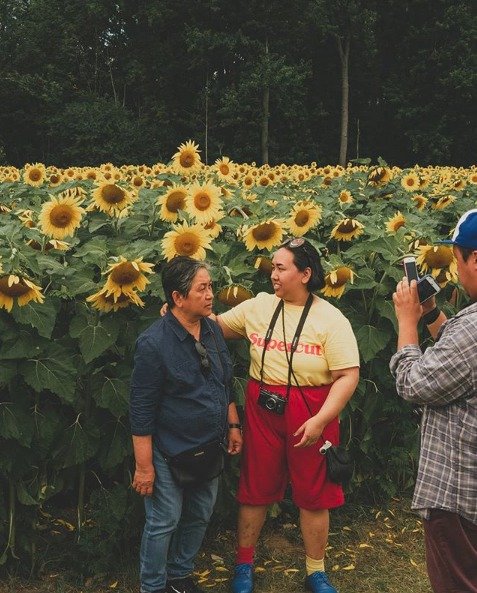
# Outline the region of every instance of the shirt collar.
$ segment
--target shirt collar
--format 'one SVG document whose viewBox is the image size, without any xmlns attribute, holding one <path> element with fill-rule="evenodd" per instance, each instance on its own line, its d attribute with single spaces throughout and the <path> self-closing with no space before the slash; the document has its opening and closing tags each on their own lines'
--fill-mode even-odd
<svg viewBox="0 0 477 593">
<path fill-rule="evenodd" d="M 164 321 L 169 325 L 176 335 L 179 340 L 182 341 L 186 340 L 191 335 L 180 323 L 169 309 L 164 316 Z M 210 333 L 210 327 L 208 323 L 203 318 L 201 321 L 201 326 L 200 333 Z"/>
<path fill-rule="evenodd" d="M 477 301 L 466 306 L 454 316 L 459 317 L 464 315 L 471 314 L 477 312 Z"/>
</svg>

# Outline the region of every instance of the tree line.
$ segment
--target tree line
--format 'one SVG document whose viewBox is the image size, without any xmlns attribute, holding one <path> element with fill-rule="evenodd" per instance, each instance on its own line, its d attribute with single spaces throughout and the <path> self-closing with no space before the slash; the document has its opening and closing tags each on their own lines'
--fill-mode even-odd
<svg viewBox="0 0 477 593">
<path fill-rule="evenodd" d="M 465 166 L 473 163 L 475 144 L 476 20 L 473 0 L 234 0 L 137 0 L 0 0 L 0 163 L 18 165 L 39 161 L 60 166 L 95 165 L 106 162 L 140 164 L 169 160 L 179 143 L 191 138 L 200 144 L 203 161 L 210 164 L 223 154 L 240 161 L 272 164 L 316 161 L 323 165 L 379 157 L 399 166 L 438 164 Z"/>
</svg>

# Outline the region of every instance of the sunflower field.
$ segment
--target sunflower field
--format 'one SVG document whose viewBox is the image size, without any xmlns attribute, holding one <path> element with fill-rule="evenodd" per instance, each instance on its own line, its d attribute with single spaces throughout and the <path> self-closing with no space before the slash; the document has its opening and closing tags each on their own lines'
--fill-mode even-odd
<svg viewBox="0 0 477 593">
<path fill-rule="evenodd" d="M 127 417 L 129 380 L 136 336 L 158 317 L 163 298 L 160 274 L 163 263 L 179 253 L 212 262 L 217 312 L 263 291 L 269 291 L 270 255 L 287 235 L 305 236 L 322 252 L 327 284 L 320 295 L 331 300 L 350 319 L 358 340 L 362 362 L 360 386 L 342 416 L 343 440 L 348 443 L 357 462 L 349 495 L 376 499 L 391 496 L 412 486 L 417 452 L 418 418 L 411 407 L 397 398 L 387 365 L 397 342 L 391 294 L 403 274 L 402 257 L 414 253 L 422 273 L 432 273 L 443 289 L 437 299 L 450 314 L 466 299 L 458 287 L 452 249 L 433 245 L 434 239 L 448 237 L 461 213 L 477 204 L 477 168 L 415 167 L 403 170 L 383 163 L 341 166 L 237 164 L 225 156 L 209 166 L 202 163 L 198 146 L 191 141 L 182 144 L 169 163 L 139 166 L 103 166 L 60 169 L 38 163 L 0 169 L 0 564 L 27 557 L 34 566 L 54 531 L 65 529 L 76 543 L 99 546 L 126 538 L 130 521 L 132 451 Z M 235 386 L 238 403 L 242 403 L 247 366 L 247 344 L 239 342 L 229 344 L 235 363 Z M 238 469 L 234 464 L 224 478 L 225 499 L 230 504 Z M 75 508 L 68 521 L 57 519 L 57 508 Z M 102 524 L 98 511 L 107 500 L 108 523 Z"/>
</svg>

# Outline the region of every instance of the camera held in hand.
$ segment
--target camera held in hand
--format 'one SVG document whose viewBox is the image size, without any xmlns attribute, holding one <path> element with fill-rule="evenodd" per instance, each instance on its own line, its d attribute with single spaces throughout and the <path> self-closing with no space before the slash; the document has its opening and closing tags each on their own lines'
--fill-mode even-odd
<svg viewBox="0 0 477 593">
<path fill-rule="evenodd" d="M 258 403 L 261 407 L 269 411 L 279 415 L 283 415 L 285 410 L 286 403 L 286 399 L 279 395 L 262 388 L 260 388 L 259 392 Z"/>
</svg>

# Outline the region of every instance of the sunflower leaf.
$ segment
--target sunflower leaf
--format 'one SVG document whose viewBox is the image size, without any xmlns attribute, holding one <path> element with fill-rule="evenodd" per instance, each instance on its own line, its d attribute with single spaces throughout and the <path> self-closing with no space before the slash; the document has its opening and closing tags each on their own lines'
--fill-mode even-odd
<svg viewBox="0 0 477 593">
<path fill-rule="evenodd" d="M 128 409 L 129 395 L 128 383 L 121 379 L 105 377 L 98 373 L 93 379 L 92 384 L 92 390 L 93 396 L 98 406 L 109 410 L 112 414 L 118 418 L 125 415 Z"/>
<path fill-rule="evenodd" d="M 87 364 L 98 357 L 116 342 L 119 332 L 119 325 L 113 318 L 106 318 L 100 321 L 93 317 L 78 315 L 72 319 L 69 332 L 71 337 L 79 339 L 79 347 L 84 360 Z"/>
<path fill-rule="evenodd" d="M 131 453 L 130 437 L 121 423 L 109 423 L 106 432 L 101 434 L 100 448 L 98 452 L 98 460 L 102 468 L 105 470 L 111 469 L 119 465 L 127 455 Z"/>
<path fill-rule="evenodd" d="M 77 370 L 77 358 L 72 350 L 67 347 L 63 344 L 57 342 L 50 344 L 44 352 L 31 356 L 28 360 L 22 361 L 19 365 L 19 370 L 27 384 L 31 386 L 37 392 L 47 389 L 56 394 L 65 401 L 70 403 L 74 402 Z"/>
<path fill-rule="evenodd" d="M 391 335 L 382 331 L 381 331 L 374 327 L 369 325 L 364 325 L 356 332 L 356 337 L 359 345 L 359 349 L 365 363 L 373 359 L 376 354 L 385 348 L 390 339 Z"/>
<path fill-rule="evenodd" d="M 61 440 L 61 447 L 53 455 L 58 458 L 60 468 L 65 468 L 77 465 L 93 457 L 96 453 L 98 449 L 100 440 L 100 430 L 95 426 L 83 426 L 81 416 L 71 426 L 66 429 Z"/>
<path fill-rule="evenodd" d="M 50 338 L 54 328 L 59 307 L 58 307 L 56 299 L 49 298 L 42 304 L 31 301 L 26 305 L 22 307 L 15 306 L 12 311 L 13 316 L 17 322 L 26 325 L 28 324 L 37 329 L 39 334 L 46 338 Z"/>
</svg>

